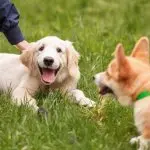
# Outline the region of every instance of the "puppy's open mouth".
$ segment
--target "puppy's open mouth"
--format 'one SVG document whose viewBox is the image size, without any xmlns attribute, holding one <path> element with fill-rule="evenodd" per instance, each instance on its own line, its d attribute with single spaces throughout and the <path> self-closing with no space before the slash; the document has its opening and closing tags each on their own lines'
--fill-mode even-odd
<svg viewBox="0 0 150 150">
<path fill-rule="evenodd" d="M 42 82 L 44 82 L 46 84 L 51 84 L 55 81 L 56 77 L 57 74 L 60 68 L 60 67 L 57 69 L 43 68 L 42 69 L 39 65 L 40 75 L 41 73 L 41 78 Z"/>
<path fill-rule="evenodd" d="M 100 89 L 99 93 L 102 95 L 109 94 L 113 94 L 113 91 L 108 87 L 104 85 L 100 87 Z"/>
</svg>

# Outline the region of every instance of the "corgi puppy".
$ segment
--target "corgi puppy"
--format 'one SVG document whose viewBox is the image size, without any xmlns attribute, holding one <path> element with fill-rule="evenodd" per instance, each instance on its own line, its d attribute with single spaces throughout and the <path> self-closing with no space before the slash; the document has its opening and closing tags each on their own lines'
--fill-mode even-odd
<svg viewBox="0 0 150 150">
<path fill-rule="evenodd" d="M 149 144 L 150 140 L 150 60 L 149 43 L 149 39 L 146 37 L 142 37 L 136 44 L 130 56 L 126 56 L 124 53 L 124 49 L 121 43 L 116 46 L 115 54 L 115 58 L 111 61 L 106 70 L 106 71 L 96 74 L 94 77 L 95 82 L 100 89 L 100 94 L 103 95 L 110 93 L 115 95 L 120 103 L 123 105 L 132 105 L 134 108 L 134 114 L 135 124 L 140 134 L 140 136 L 132 138 L 130 142 L 132 144 L 139 142 L 139 149 L 137 150 L 143 150 L 148 149 L 150 150 Z"/>
</svg>

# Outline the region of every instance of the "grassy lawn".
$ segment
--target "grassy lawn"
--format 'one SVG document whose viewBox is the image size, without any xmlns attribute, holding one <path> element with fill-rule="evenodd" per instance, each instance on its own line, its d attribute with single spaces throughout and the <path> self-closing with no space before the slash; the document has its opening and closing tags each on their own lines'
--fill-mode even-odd
<svg viewBox="0 0 150 150">
<path fill-rule="evenodd" d="M 50 114 L 46 120 L 39 119 L 29 108 L 23 107 L 18 108 L 12 104 L 9 96 L 2 93 L 0 97 L 0 150 L 132 150 L 137 149 L 129 144 L 129 139 L 138 134 L 134 126 L 132 110 L 131 108 L 125 108 L 119 105 L 117 101 L 111 97 L 107 97 L 103 98 L 98 96 L 98 91 L 92 80 L 92 76 L 98 72 L 103 71 L 112 58 L 112 54 L 118 42 L 122 42 L 126 50 L 127 54 L 129 54 L 136 40 L 145 35 L 150 37 L 150 0 L 75 0 L 15 0 L 13 1 L 21 14 L 20 26 L 25 36 L 28 41 L 35 41 L 48 35 L 56 35 L 63 39 L 68 39 L 74 42 L 76 48 L 82 56 L 80 61 L 81 79 L 78 86 L 86 93 L 86 95 L 98 103 L 97 107 L 93 109 L 89 109 L 70 103 L 68 99 L 61 96 L 59 92 L 51 93 L 48 95 L 38 93 L 36 97 L 38 101 L 39 105 L 43 104 Z M 18 53 L 18 51 L 7 42 L 4 36 L 0 33 L 0 51 L 5 52 Z"/>
</svg>

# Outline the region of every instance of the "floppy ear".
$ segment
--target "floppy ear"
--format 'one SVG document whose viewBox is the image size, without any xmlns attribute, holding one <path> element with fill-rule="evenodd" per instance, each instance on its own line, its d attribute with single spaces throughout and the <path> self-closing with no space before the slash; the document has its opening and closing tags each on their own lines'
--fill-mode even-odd
<svg viewBox="0 0 150 150">
<path fill-rule="evenodd" d="M 117 63 L 118 75 L 117 74 L 119 80 L 120 79 L 125 79 L 127 76 L 128 78 L 131 72 L 131 70 L 129 62 L 128 62 L 126 57 L 124 53 L 124 49 L 122 45 L 123 44 L 118 44 L 115 51 L 115 55 Z"/>
<path fill-rule="evenodd" d="M 34 62 L 35 56 L 34 57 L 35 51 L 35 46 L 33 43 L 32 45 L 29 49 L 22 51 L 24 52 L 20 55 L 20 59 L 23 65 L 24 64 L 28 69 L 29 67 L 30 72 L 31 71 L 35 70 L 36 65 L 35 67 L 35 60 Z"/>
<path fill-rule="evenodd" d="M 80 55 L 74 48 L 71 42 L 69 41 L 65 41 L 67 46 L 66 53 L 67 51 L 67 65 L 70 76 L 74 76 L 72 77 L 76 76 L 76 75 L 79 71 L 78 63 Z"/>
<path fill-rule="evenodd" d="M 150 58 L 149 43 L 149 39 L 146 37 L 141 37 L 136 44 L 131 54 L 131 56 L 136 58 L 144 62 L 149 64 L 150 62 Z"/>
</svg>

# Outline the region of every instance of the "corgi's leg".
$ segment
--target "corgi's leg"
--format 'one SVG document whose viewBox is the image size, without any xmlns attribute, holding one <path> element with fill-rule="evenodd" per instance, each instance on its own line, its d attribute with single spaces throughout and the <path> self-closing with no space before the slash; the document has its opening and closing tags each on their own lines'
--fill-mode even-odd
<svg viewBox="0 0 150 150">
<path fill-rule="evenodd" d="M 131 138 L 130 143 L 131 145 L 136 144 L 138 144 L 140 141 L 141 136 L 137 136 L 139 137 L 135 137 Z"/>
<path fill-rule="evenodd" d="M 140 139 L 140 145 L 139 150 L 149 150 L 150 148 L 150 129 L 149 124 L 145 124 L 144 128 L 142 132 L 142 135 Z"/>
<path fill-rule="evenodd" d="M 141 136 L 140 138 L 139 149 L 137 150 L 149 150 L 149 140 L 145 139 Z"/>
<path fill-rule="evenodd" d="M 139 149 L 137 150 L 148 150 L 149 146 L 149 140 L 143 138 L 143 136 L 137 136 L 139 137 L 135 137 L 130 140 L 130 144 L 134 145 L 132 144 L 138 144 L 139 145 Z"/>
</svg>

